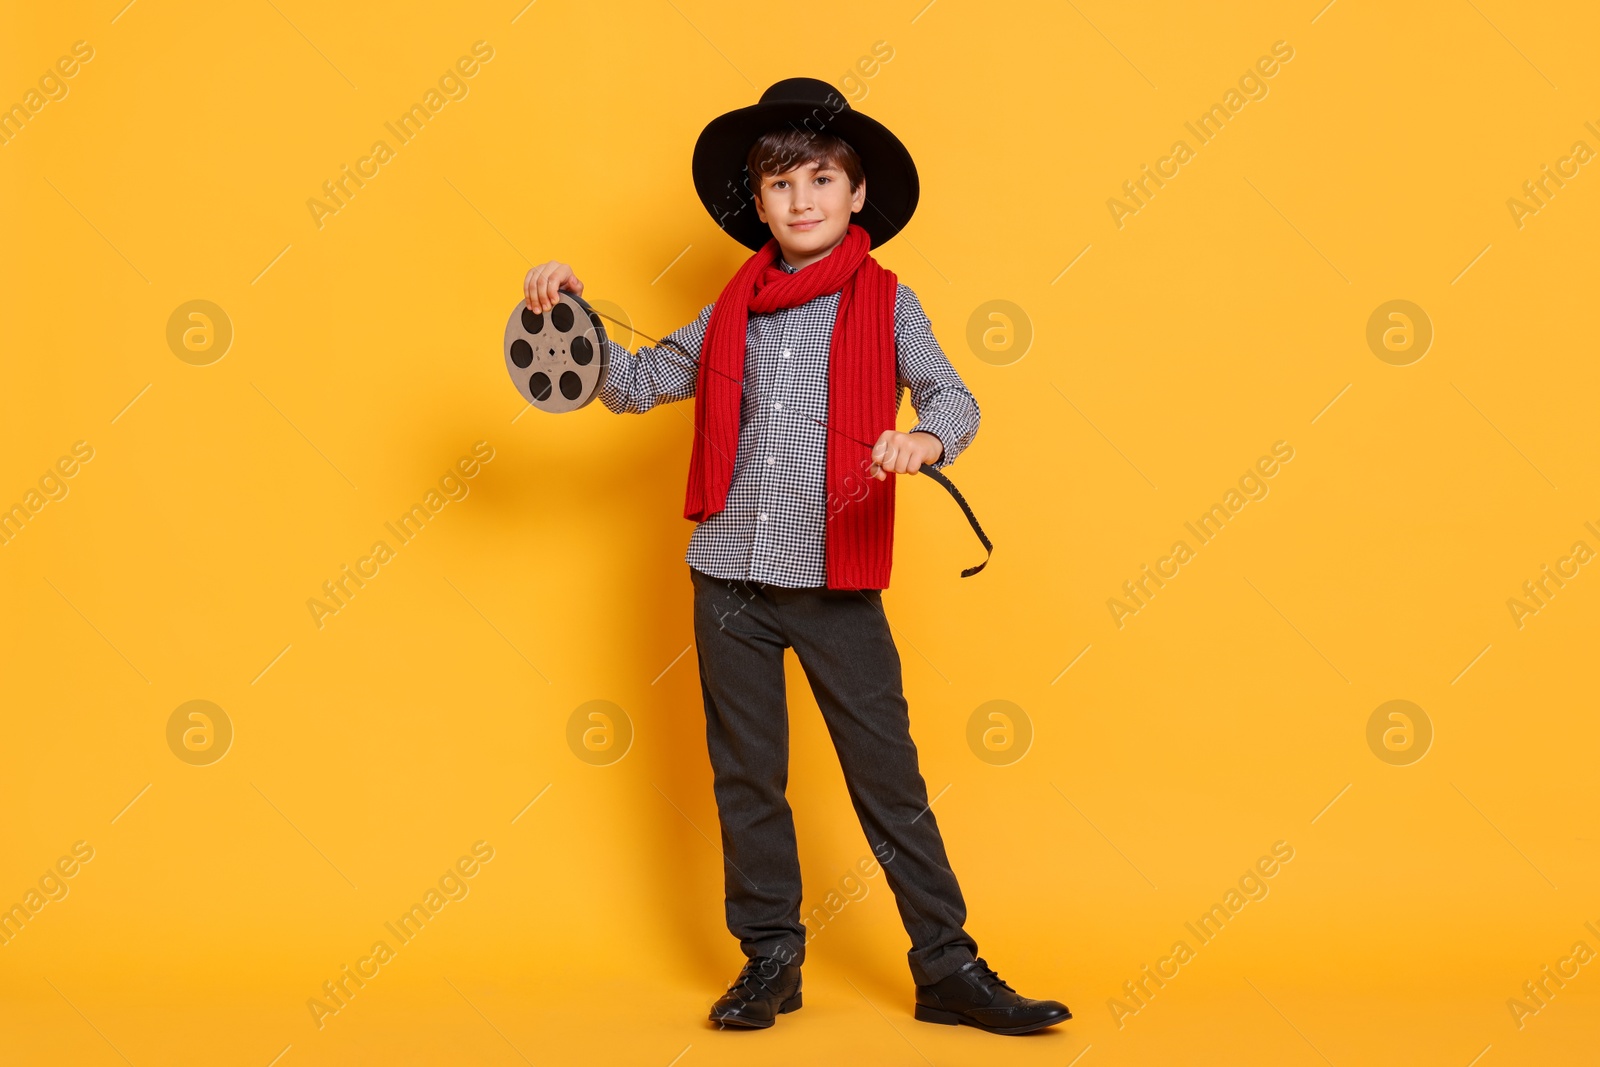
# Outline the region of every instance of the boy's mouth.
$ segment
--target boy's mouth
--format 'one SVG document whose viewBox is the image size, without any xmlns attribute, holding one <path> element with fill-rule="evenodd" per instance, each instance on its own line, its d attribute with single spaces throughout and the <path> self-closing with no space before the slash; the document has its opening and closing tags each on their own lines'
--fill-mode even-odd
<svg viewBox="0 0 1600 1067">
<path fill-rule="evenodd" d="M 791 228 L 804 231 L 808 231 L 814 228 L 820 224 L 822 220 L 818 219 L 804 220 L 789 223 Z"/>
</svg>

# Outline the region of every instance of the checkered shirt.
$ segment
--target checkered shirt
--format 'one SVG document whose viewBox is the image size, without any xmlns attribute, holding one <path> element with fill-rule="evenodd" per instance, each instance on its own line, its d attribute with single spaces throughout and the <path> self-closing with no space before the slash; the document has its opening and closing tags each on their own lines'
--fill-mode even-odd
<svg viewBox="0 0 1600 1067">
<path fill-rule="evenodd" d="M 725 508 L 696 525 L 684 558 L 690 566 L 716 577 L 766 583 L 789 588 L 825 587 L 826 478 L 825 473 L 829 349 L 839 296 L 827 293 L 797 307 L 749 315 L 740 430 Z M 919 420 L 911 432 L 927 432 L 939 438 L 944 450 L 935 468 L 946 468 L 973 441 L 980 424 L 980 408 L 935 340 L 929 320 L 913 290 L 899 283 L 894 310 L 897 359 L 896 412 L 908 387 Z M 699 352 L 714 304 L 707 304 L 692 323 L 667 336 L 696 358 L 665 345 L 630 351 L 608 336 L 608 366 L 599 396 L 613 413 L 644 413 L 659 403 L 688 399 L 696 392 Z M 791 274 L 796 270 L 781 259 L 780 266 Z"/>
</svg>

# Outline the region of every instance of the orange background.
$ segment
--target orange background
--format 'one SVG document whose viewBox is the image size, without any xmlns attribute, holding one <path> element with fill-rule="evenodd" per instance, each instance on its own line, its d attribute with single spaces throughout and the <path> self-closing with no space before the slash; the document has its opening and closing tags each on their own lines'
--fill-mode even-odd
<svg viewBox="0 0 1600 1067">
<path fill-rule="evenodd" d="M 1507 202 L 1583 142 L 1600 150 L 1595 13 L 1584 5 L 1253 3 L 1205 13 L 1186 5 L 865 3 L 770 9 L 701 0 L 579 5 L 568 0 L 350 9 L 298 3 L 110 3 L 15 9 L 0 40 L 0 103 L 20 102 L 79 40 L 94 50 L 0 149 L 8 228 L 0 322 L 0 506 L 61 490 L 0 548 L 5 681 L 0 905 L 18 901 L 80 840 L 94 854 L 0 951 L 0 1030 L 16 1063 L 746 1063 L 753 1044 L 780 1062 L 962 1063 L 1563 1064 L 1592 1055 L 1600 981 L 1591 962 L 1520 1026 L 1507 1004 L 1582 941 L 1600 951 L 1593 666 L 1600 580 L 1589 563 L 1519 626 L 1507 603 L 1600 527 L 1592 310 L 1600 182 L 1590 161 L 1521 225 Z M 555 257 L 654 337 L 688 322 L 744 258 L 694 198 L 688 156 L 706 121 L 799 74 L 828 78 L 907 141 L 922 172 L 922 206 L 879 259 L 916 290 L 985 416 L 976 444 L 949 469 L 997 545 L 988 569 L 958 510 L 931 481 L 902 486 L 890 613 L 923 767 L 982 954 L 1024 994 L 1065 1000 L 1075 1020 L 1021 1040 L 913 1022 L 904 933 L 883 876 L 847 881 L 866 848 L 816 706 L 792 664 L 793 800 L 811 910 L 856 888 L 810 943 L 805 1008 L 762 1035 L 717 1032 L 703 1017 L 742 961 L 723 925 L 721 863 L 691 636 L 682 498 L 693 412 L 528 414 L 502 369 L 500 335 L 529 263 Z M 1107 605 L 1280 440 L 1294 457 L 1121 628 Z M 426 927 L 320 1028 L 307 1006 L 479 842 L 493 851 Z M 307 205 L 480 40 L 492 51 L 425 127 L 320 226 Z M 492 458 L 321 628 L 306 605 L 482 441 Z M 1210 945 L 1185 931 L 1281 840 L 1294 852 Z M 1209 144 L 1186 130 L 1281 41 L 1293 52 Z M 1411 301 L 1434 331 L 1426 352 L 1368 346 L 1368 320 L 1390 300 Z M 178 357 L 168 320 L 194 299 L 220 307 L 233 336 Z M 1108 204 L 1181 138 L 1193 156 L 1119 227 Z M 609 702 L 623 755 L 586 763 L 568 725 L 591 700 Z M 1195 955 L 1134 1014 L 1111 1003 L 1182 938 Z M 1404 699 L 1427 753 L 1368 744 L 1375 710 Z M 195 699 L 221 709 L 187 750 L 173 713 Z M 58 483 L 45 476 L 81 440 L 93 455 Z M 1008 722 L 1013 748 L 985 748 L 984 724 Z"/>
</svg>

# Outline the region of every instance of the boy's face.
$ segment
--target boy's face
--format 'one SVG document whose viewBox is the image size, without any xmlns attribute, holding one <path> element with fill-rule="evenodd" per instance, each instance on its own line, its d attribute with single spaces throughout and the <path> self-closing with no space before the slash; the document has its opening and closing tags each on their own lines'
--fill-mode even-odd
<svg viewBox="0 0 1600 1067">
<path fill-rule="evenodd" d="M 808 163 L 775 175 L 763 175 L 755 200 L 758 216 L 771 230 L 788 264 L 801 268 L 826 256 L 845 236 L 853 214 L 863 208 L 866 192 L 865 179 L 853 193 L 843 170 L 826 163 Z"/>
</svg>

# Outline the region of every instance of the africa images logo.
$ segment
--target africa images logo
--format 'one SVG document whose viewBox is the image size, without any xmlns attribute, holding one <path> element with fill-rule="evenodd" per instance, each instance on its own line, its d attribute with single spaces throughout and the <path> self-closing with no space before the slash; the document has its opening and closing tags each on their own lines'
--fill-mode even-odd
<svg viewBox="0 0 1600 1067">
<path fill-rule="evenodd" d="M 419 102 L 415 102 L 393 122 L 385 122 L 384 127 L 393 137 L 397 146 L 408 145 L 450 102 L 464 100 L 470 92 L 468 81 L 479 73 L 481 66 L 495 58 L 494 48 L 481 39 L 472 45 L 470 56 L 464 54 L 438 78 L 437 88 L 429 86 Z M 324 229 L 326 217 L 339 214 L 368 182 L 379 176 L 382 167 L 397 156 L 397 147 L 380 138 L 373 142 L 368 154 L 357 159 L 353 170 L 350 164 L 343 165 L 338 176 L 322 183 L 323 200 L 314 196 L 307 199 L 307 207 L 318 230 Z"/>
<path fill-rule="evenodd" d="M 1176 540 L 1167 555 L 1157 559 L 1154 565 L 1144 564 L 1140 576 L 1122 583 L 1126 599 L 1114 596 L 1107 599 L 1106 605 L 1116 629 L 1123 630 L 1127 618 L 1141 612 L 1164 586 L 1181 573 L 1181 567 L 1197 557 L 1198 549 L 1212 542 L 1250 502 L 1264 500 L 1272 490 L 1268 482 L 1296 455 L 1293 446 L 1285 440 L 1273 443 L 1270 455 L 1262 455 L 1238 479 L 1236 488 L 1229 488 L 1218 503 L 1214 503 L 1193 522 L 1185 522 L 1184 527 L 1195 539 L 1196 547 L 1182 539 Z"/>
</svg>

